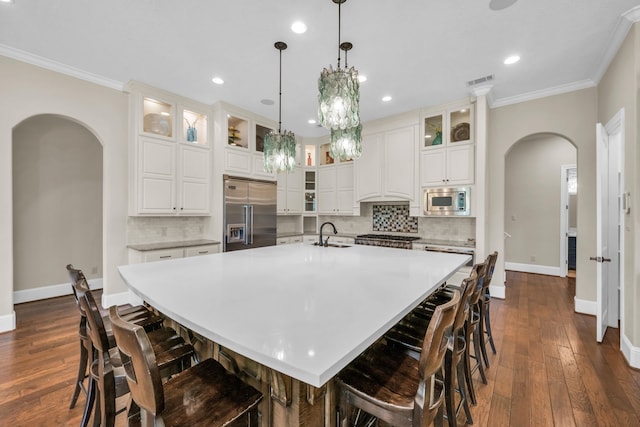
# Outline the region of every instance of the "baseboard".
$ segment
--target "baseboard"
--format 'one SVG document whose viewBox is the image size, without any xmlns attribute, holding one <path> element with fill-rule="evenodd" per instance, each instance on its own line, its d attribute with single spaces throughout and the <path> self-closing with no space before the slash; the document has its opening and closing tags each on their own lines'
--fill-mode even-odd
<svg viewBox="0 0 640 427">
<path fill-rule="evenodd" d="M 596 302 L 594 301 L 585 300 L 574 297 L 574 311 L 578 313 L 591 315 L 596 316 Z"/>
<path fill-rule="evenodd" d="M 72 291 L 70 283 L 66 283 L 62 284 L 44 286 L 30 289 L 14 291 L 13 294 L 13 302 L 16 304 L 45 299 L 68 295 L 72 294 Z M 101 289 L 103 285 L 102 277 L 97 279 L 90 279 L 88 282 L 90 289 Z"/>
<path fill-rule="evenodd" d="M 489 291 L 492 298 L 505 299 L 506 297 L 506 287 L 504 286 L 494 285 L 490 285 L 489 287 Z"/>
<path fill-rule="evenodd" d="M 556 276 L 560 277 L 561 275 L 560 267 L 548 266 L 537 265 L 529 264 L 505 262 L 505 270 L 547 275 Z"/>
<path fill-rule="evenodd" d="M 143 304 L 143 300 L 133 293 L 129 291 L 113 294 L 103 294 L 101 303 L 103 307 L 107 308 L 115 305 L 119 305 L 130 304 L 134 306 Z"/>
<path fill-rule="evenodd" d="M 640 348 L 633 346 L 626 336 L 622 333 L 620 343 L 621 351 L 631 367 L 636 369 L 640 369 Z"/>
<path fill-rule="evenodd" d="M 16 324 L 15 311 L 12 311 L 11 314 L 0 316 L 0 333 L 15 330 L 16 326 Z"/>
</svg>

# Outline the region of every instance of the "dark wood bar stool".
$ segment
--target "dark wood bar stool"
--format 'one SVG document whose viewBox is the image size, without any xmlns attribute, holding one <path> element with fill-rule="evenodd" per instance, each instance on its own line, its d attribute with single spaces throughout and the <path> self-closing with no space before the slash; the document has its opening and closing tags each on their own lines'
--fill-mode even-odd
<svg viewBox="0 0 640 427">
<path fill-rule="evenodd" d="M 496 354 L 496 349 L 491 330 L 490 315 L 490 307 L 491 297 L 489 288 L 498 256 L 498 252 L 496 250 L 488 256 L 485 262 L 487 265 L 487 270 L 484 281 L 483 288 L 480 300 L 480 317 L 479 321 L 480 339 L 480 347 L 484 362 L 487 368 L 490 366 L 488 356 L 486 350 L 487 341 L 490 344 L 493 354 Z"/>
<path fill-rule="evenodd" d="M 340 372 L 336 378 L 336 383 L 339 396 L 340 424 L 347 427 L 352 409 L 356 408 L 394 426 L 426 426 L 433 423 L 439 427 L 443 422 L 443 412 L 442 403 L 444 399 L 443 370 L 443 362 L 452 333 L 452 328 L 460 298 L 459 291 L 453 291 L 450 300 L 436 307 L 424 337 L 419 361 L 397 348 L 380 342 L 376 343 Z"/>
<path fill-rule="evenodd" d="M 263 397 L 261 393 L 224 369 L 221 365 L 212 359 L 207 359 L 173 377 L 163 384 L 160 377 L 156 359 L 147 334 L 142 327 L 126 321 L 120 316 L 115 308 L 111 307 L 109 311 L 113 328 L 132 398 L 131 408 L 129 412 L 129 426 L 141 425 L 148 426 L 160 425 L 177 426 L 238 426 L 257 425 L 258 419 L 257 406 Z"/>
<path fill-rule="evenodd" d="M 457 426 L 457 417 L 461 409 L 464 409 L 467 424 L 473 423 L 466 390 L 466 375 L 464 367 L 464 357 L 467 345 L 465 333 L 465 324 L 468 318 L 470 310 L 470 298 L 477 285 L 477 273 L 473 270 L 470 277 L 464 279 L 458 290 L 461 296 L 452 329 L 452 337 L 447 346 L 444 375 L 446 411 L 449 426 Z M 390 344 L 402 349 L 415 358 L 419 358 L 422 347 L 425 332 L 431 320 L 437 303 L 451 297 L 452 290 L 447 288 L 441 288 L 430 298 L 414 310 L 386 334 L 385 338 Z M 459 392 L 460 398 L 458 403 L 455 398 L 455 392 Z"/>
<path fill-rule="evenodd" d="M 91 357 L 92 344 L 86 327 L 87 321 L 86 316 L 79 303 L 79 298 L 86 292 L 90 290 L 85 276 L 81 270 L 74 268 L 70 263 L 66 267 L 70 278 L 74 297 L 80 313 L 80 319 L 78 331 L 80 342 L 80 357 L 78 371 L 73 394 L 70 405 L 70 409 L 74 408 L 81 391 L 86 395 L 88 391 L 84 381 L 88 378 L 87 370 Z M 162 325 L 163 321 L 162 317 L 158 316 L 151 312 L 144 306 L 129 307 L 120 308 L 122 314 L 126 316 L 130 319 L 135 319 L 149 329 L 154 329 L 158 328 Z M 107 320 L 107 329 L 110 336 L 111 347 L 115 347 L 115 342 L 110 331 L 110 325 Z M 104 317 L 106 314 L 101 309 L 101 313 Z"/>
</svg>

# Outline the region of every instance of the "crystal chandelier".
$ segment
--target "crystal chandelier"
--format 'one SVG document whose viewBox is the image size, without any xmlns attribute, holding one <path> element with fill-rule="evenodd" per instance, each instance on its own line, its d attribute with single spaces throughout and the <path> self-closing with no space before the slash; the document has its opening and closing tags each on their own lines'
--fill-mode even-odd
<svg viewBox="0 0 640 427">
<path fill-rule="evenodd" d="M 291 131 L 281 131 L 281 108 L 282 86 L 282 51 L 287 48 L 287 44 L 283 42 L 277 42 L 273 45 L 279 50 L 280 57 L 279 74 L 279 111 L 278 132 L 272 130 L 265 135 L 264 144 L 264 168 L 268 173 L 291 172 L 296 168 L 296 145 L 295 136 Z"/>
<path fill-rule="evenodd" d="M 362 126 L 359 123 L 357 126 L 344 129 L 331 129 L 330 150 L 330 154 L 333 159 L 339 159 L 342 161 L 359 158 L 362 152 L 361 135 Z M 348 67 L 347 62 L 347 53 L 354 46 L 348 42 L 340 43 L 340 49 L 345 52 L 345 67 Z"/>
<path fill-rule="evenodd" d="M 341 5 L 347 0 L 331 0 L 339 5 L 338 24 L 338 43 L 339 47 L 337 68 L 335 70 L 330 66 L 322 70 L 318 83 L 319 94 L 318 99 L 319 104 L 318 111 L 319 122 L 323 127 L 331 129 L 348 129 L 357 127 L 360 123 L 359 112 L 359 83 L 357 70 L 353 67 L 349 69 L 345 60 L 345 67 L 341 69 L 340 65 L 342 45 L 340 42 Z"/>
</svg>

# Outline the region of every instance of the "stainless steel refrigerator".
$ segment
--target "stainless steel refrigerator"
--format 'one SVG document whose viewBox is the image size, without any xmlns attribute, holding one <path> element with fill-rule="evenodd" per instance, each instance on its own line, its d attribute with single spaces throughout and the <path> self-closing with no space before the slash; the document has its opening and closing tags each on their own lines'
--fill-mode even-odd
<svg viewBox="0 0 640 427">
<path fill-rule="evenodd" d="M 276 210 L 277 182 L 261 181 L 225 176 L 224 181 L 224 232 L 225 236 L 223 249 L 225 252 L 266 246 L 271 246 L 276 244 L 277 215 Z"/>
</svg>

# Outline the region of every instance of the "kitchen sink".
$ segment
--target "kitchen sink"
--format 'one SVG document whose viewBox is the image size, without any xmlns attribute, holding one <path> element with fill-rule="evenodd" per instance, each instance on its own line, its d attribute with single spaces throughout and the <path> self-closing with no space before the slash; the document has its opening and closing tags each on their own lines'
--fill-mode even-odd
<svg viewBox="0 0 640 427">
<path fill-rule="evenodd" d="M 313 245 L 316 246 L 328 247 L 343 248 L 347 248 L 352 246 L 353 245 L 349 245 L 334 243 L 329 243 L 326 245 L 321 245 L 317 242 L 314 242 Z"/>
</svg>

